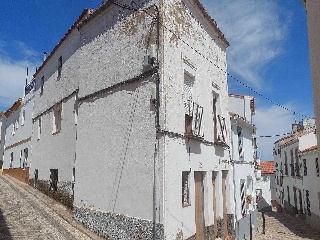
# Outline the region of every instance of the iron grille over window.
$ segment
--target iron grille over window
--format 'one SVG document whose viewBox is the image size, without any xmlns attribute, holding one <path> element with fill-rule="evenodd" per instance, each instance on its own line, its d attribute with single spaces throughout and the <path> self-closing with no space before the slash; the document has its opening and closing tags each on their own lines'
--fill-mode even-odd
<svg viewBox="0 0 320 240">
<path fill-rule="evenodd" d="M 295 172 L 294 165 L 293 163 L 290 164 L 291 172 L 291 176 L 295 176 Z"/>
<path fill-rule="evenodd" d="M 315 160 L 316 168 L 316 172 L 318 178 L 319 176 L 319 167 L 318 158 L 316 158 Z"/>
<path fill-rule="evenodd" d="M 60 78 L 62 70 L 62 56 L 60 56 L 58 60 L 58 78 Z"/>
<path fill-rule="evenodd" d="M 203 107 L 194 102 L 189 101 L 188 103 L 185 102 L 185 108 L 186 112 L 185 117 L 185 134 L 188 135 L 192 135 L 200 137 L 203 137 L 203 135 L 201 131 L 201 127 L 203 112 Z M 188 105 L 187 107 L 186 105 L 187 103 Z"/>
<path fill-rule="evenodd" d="M 185 207 L 190 205 L 190 197 L 189 182 L 189 178 L 190 172 L 188 171 L 183 171 L 182 174 L 182 206 Z"/>
<path fill-rule="evenodd" d="M 311 216 L 310 203 L 309 191 L 307 189 L 306 191 L 306 198 L 307 212 L 309 216 Z"/>
<path fill-rule="evenodd" d="M 25 95 L 26 95 L 31 92 L 34 87 L 35 82 L 34 78 L 27 86 L 26 84 L 25 91 Z"/>
<path fill-rule="evenodd" d="M 307 168 L 306 159 L 303 159 L 304 172 L 304 176 L 307 176 Z"/>
<path fill-rule="evenodd" d="M 299 163 L 296 162 L 295 165 L 296 176 L 300 177 L 300 172 Z"/>
</svg>

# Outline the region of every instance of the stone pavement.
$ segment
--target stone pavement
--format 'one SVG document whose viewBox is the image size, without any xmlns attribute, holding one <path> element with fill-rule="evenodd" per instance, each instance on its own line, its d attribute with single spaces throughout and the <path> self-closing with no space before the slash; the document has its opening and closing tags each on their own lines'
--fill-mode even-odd
<svg viewBox="0 0 320 240">
<path fill-rule="evenodd" d="M 67 209 L 55 201 L 35 189 L 8 176 L 0 176 L 0 239 L 11 240 L 19 239 L 23 240 L 44 239 L 67 239 L 65 240 L 79 239 L 83 240 L 90 239 L 101 240 L 101 238 L 73 220 L 71 211 Z"/>
<path fill-rule="evenodd" d="M 320 240 L 320 233 L 310 227 L 305 221 L 300 218 L 296 218 L 296 217 L 288 214 L 282 213 L 273 212 L 265 213 L 266 227 L 266 233 L 264 236 L 262 233 L 262 216 L 259 212 L 259 229 L 260 233 L 258 233 L 252 238 L 255 240 L 265 240 L 269 239 L 280 240 L 296 240 L 305 239 Z"/>
</svg>

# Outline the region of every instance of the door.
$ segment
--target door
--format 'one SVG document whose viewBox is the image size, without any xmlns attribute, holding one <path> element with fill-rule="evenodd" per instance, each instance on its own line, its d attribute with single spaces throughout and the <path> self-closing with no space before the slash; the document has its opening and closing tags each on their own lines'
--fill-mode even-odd
<svg viewBox="0 0 320 240">
<path fill-rule="evenodd" d="M 195 211 L 196 231 L 196 240 L 204 240 L 204 235 L 205 231 L 204 228 L 205 224 L 204 219 L 204 188 L 203 183 L 204 173 L 200 171 L 194 173 L 195 183 Z"/>
</svg>

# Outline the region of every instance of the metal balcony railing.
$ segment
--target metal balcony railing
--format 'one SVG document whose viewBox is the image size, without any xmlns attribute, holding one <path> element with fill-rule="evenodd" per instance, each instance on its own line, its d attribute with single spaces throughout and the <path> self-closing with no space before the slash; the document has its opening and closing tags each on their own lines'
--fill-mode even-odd
<svg viewBox="0 0 320 240">
<path fill-rule="evenodd" d="M 203 137 L 203 134 L 201 128 L 203 113 L 203 107 L 196 103 L 191 101 L 187 101 L 189 102 L 185 102 L 185 134 L 187 135 L 191 135 L 199 137 Z"/>
</svg>

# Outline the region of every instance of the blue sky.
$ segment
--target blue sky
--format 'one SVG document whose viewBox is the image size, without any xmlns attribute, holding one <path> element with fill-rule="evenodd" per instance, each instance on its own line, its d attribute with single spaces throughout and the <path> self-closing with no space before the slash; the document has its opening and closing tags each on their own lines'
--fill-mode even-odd
<svg viewBox="0 0 320 240">
<path fill-rule="evenodd" d="M 314 117 L 313 108 L 309 60 L 307 26 L 305 10 L 300 0 L 289 1 L 267 0 L 201 0 L 207 10 L 214 19 L 231 44 L 227 51 L 228 72 L 233 76 L 256 90 L 260 93 L 284 106 L 305 115 Z M 43 51 L 50 52 L 78 17 L 84 8 L 97 8 L 102 2 L 95 0 L 46 0 L 17 0 L 15 1 L 0 1 L 0 7 L 2 11 L 0 18 L 0 111 L 5 111 L 18 98 L 22 96 L 26 73 L 26 67 L 29 66 L 29 81 L 31 79 L 36 67 L 40 65 L 43 59 Z M 257 135 L 272 135 L 290 132 L 291 125 L 295 120 L 299 121 L 302 117 L 290 113 L 259 97 L 230 78 L 229 83 L 229 93 L 241 93 L 256 96 L 256 113 L 254 120 L 257 127 Z M 278 138 L 259 138 L 259 154 L 263 160 L 272 160 L 272 143 Z"/>
</svg>

